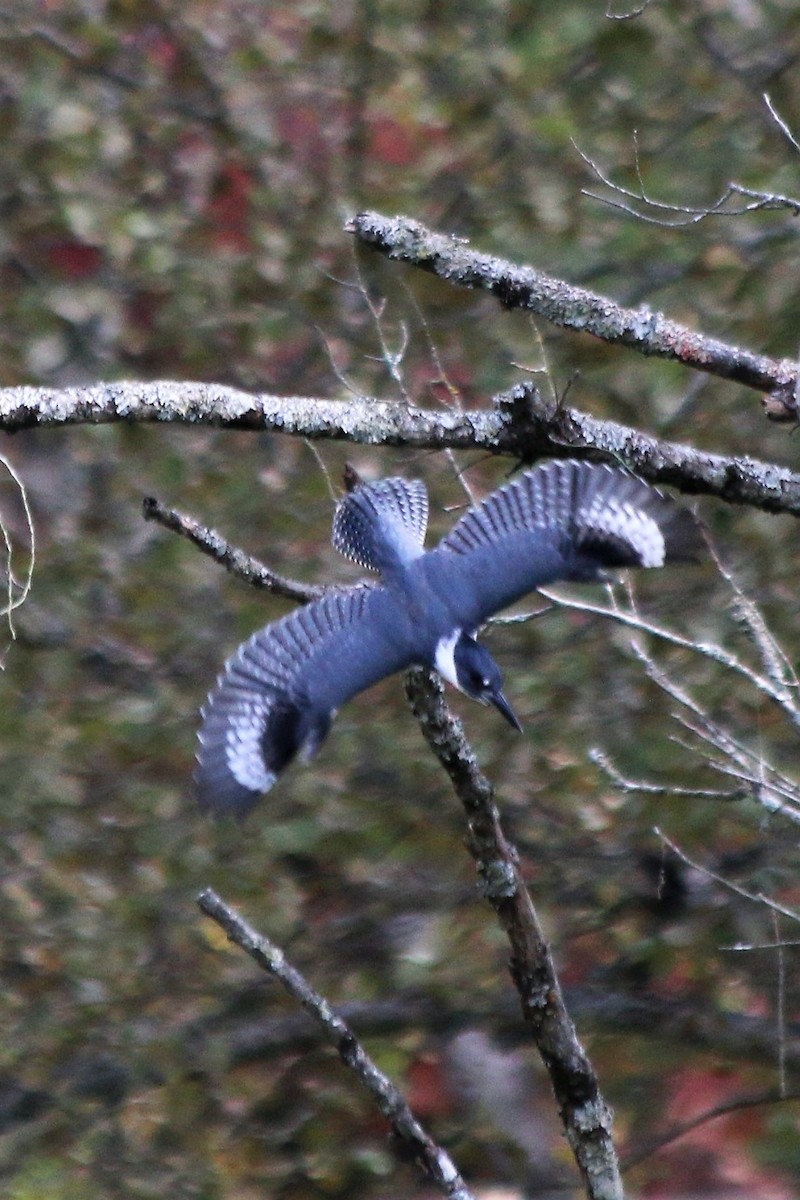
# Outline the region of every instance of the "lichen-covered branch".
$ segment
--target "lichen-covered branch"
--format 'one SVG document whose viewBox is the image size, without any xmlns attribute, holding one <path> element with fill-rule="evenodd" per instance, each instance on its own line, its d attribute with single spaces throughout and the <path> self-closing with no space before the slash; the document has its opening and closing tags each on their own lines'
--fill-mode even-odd
<svg viewBox="0 0 800 1200">
<path fill-rule="evenodd" d="M 512 947 L 511 973 L 521 1001 L 523 1017 L 531 1031 L 551 1080 L 563 1126 L 582 1176 L 589 1200 L 621 1200 L 623 1189 L 611 1133 L 611 1113 L 602 1096 L 596 1076 L 565 1005 L 552 957 L 519 867 L 516 851 L 505 838 L 494 803 L 492 786 L 480 770 L 460 724 L 448 711 L 439 677 L 419 667 L 407 673 L 406 693 L 428 743 L 447 773 L 468 817 L 468 847 L 476 864 L 486 898 L 492 905 Z"/>
<path fill-rule="evenodd" d="M 599 419 L 572 407 L 548 404 L 532 383 L 521 383 L 495 399 L 495 405 L 507 415 L 507 423 L 498 439 L 503 452 L 513 453 L 526 462 L 539 455 L 601 458 L 625 466 L 652 483 L 673 486 L 686 493 L 715 496 L 730 503 L 746 505 L 769 511 L 800 515 L 800 474 L 778 465 L 743 456 L 726 456 L 698 450 L 688 444 L 666 441 L 613 421 Z"/>
<path fill-rule="evenodd" d="M 146 383 L 132 381 L 63 389 L 22 387 L 0 390 L 0 428 L 8 432 L 64 425 L 124 422 L 205 424 L 222 428 L 268 431 L 312 439 L 332 439 L 364 444 L 475 451 L 511 456 L 527 464 L 542 456 L 599 457 L 625 465 L 650 482 L 671 485 L 685 492 L 715 496 L 732 503 L 800 515 L 800 475 L 784 467 L 743 456 L 718 455 L 648 435 L 632 427 L 594 417 L 578 409 L 546 402 L 532 383 L 522 383 L 495 398 L 491 405 L 477 410 L 427 409 L 366 397 L 350 397 L 345 400 L 251 394 L 214 384 L 165 381 Z"/>
<path fill-rule="evenodd" d="M 214 383 L 167 381 L 120 381 L 72 388 L 26 387 L 0 389 L 0 429 L 13 433 L 26 429 L 75 424 L 98 424 L 115 422 L 201 424 L 223 428 L 284 433 L 314 439 L 335 439 L 367 444 L 406 445 L 428 448 L 495 449 L 505 421 L 501 412 L 490 409 L 467 412 L 453 409 L 421 410 L 402 402 L 350 396 L 345 400 L 263 394 L 257 395 Z"/>
<path fill-rule="evenodd" d="M 524 308 L 559 326 L 589 334 L 608 343 L 631 347 L 646 355 L 679 361 L 684 365 L 792 401 L 798 376 L 797 363 L 785 359 L 777 360 L 710 338 L 644 306 L 626 308 L 607 297 L 552 277 L 531 266 L 518 264 L 470 249 L 464 238 L 436 233 L 415 220 L 402 216 L 387 217 L 374 212 L 361 212 L 345 226 L 361 242 L 395 259 L 418 266 L 455 285 L 487 291 L 509 308 Z"/>
<path fill-rule="evenodd" d="M 435 1143 L 415 1118 L 402 1094 L 369 1057 L 352 1030 L 333 1010 L 325 999 L 316 992 L 300 972 L 288 962 L 282 950 L 256 931 L 227 905 L 212 889 L 206 889 L 198 897 L 198 904 L 202 912 L 218 924 L 232 942 L 248 953 L 261 968 L 271 974 L 309 1014 L 343 1061 L 369 1091 L 397 1137 L 411 1152 L 431 1181 L 451 1200 L 474 1200 L 451 1159 L 443 1149 Z"/>
</svg>

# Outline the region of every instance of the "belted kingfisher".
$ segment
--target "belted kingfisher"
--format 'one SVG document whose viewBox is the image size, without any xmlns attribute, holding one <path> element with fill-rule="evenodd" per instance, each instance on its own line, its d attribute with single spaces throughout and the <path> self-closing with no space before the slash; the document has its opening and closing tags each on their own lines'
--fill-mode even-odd
<svg viewBox="0 0 800 1200">
<path fill-rule="evenodd" d="M 422 481 L 388 478 L 362 484 L 342 498 L 334 513 L 332 539 L 334 547 L 357 564 L 380 575 L 380 582 L 337 588 L 255 633 L 229 660 L 202 710 L 196 783 L 200 807 L 215 814 L 245 815 L 298 753 L 307 761 L 319 749 L 341 704 L 384 677 L 415 664 L 435 668 L 449 682 L 483 704 L 493 704 L 518 731 L 522 727 L 504 695 L 500 669 L 475 635 L 486 619 L 538 587 L 556 580 L 596 580 L 607 568 L 663 566 L 666 562 L 695 560 L 702 548 L 696 518 L 669 498 L 622 469 L 572 460 L 555 460 L 528 471 L 467 512 L 433 550 L 424 550 L 428 513 L 428 496 Z"/>
</svg>

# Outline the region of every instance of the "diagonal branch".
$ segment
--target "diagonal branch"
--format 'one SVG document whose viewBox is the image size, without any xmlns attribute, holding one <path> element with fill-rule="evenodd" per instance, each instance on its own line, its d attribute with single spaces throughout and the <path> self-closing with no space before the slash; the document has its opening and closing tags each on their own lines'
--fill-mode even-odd
<svg viewBox="0 0 800 1200">
<path fill-rule="evenodd" d="M 434 1142 L 414 1116 L 402 1094 L 369 1057 L 350 1027 L 332 1009 L 325 999 L 314 990 L 300 972 L 287 961 L 282 951 L 240 917 L 211 889 L 205 889 L 198 897 L 198 904 L 202 912 L 216 922 L 232 941 L 252 957 L 260 967 L 276 978 L 290 995 L 302 1005 L 347 1066 L 370 1092 L 398 1138 L 412 1153 L 430 1180 L 451 1200 L 474 1200 L 447 1152 Z"/>
<path fill-rule="evenodd" d="M 633 309 L 623 307 L 607 297 L 549 276 L 531 266 L 517 264 L 471 249 L 463 238 L 439 234 L 404 216 L 387 217 L 374 212 L 360 212 L 345 227 L 360 241 L 394 259 L 418 266 L 451 283 L 490 292 L 507 307 L 526 309 L 561 327 L 589 334 L 608 343 L 628 346 L 644 354 L 680 362 L 686 366 L 775 395 L 789 403 L 794 396 L 798 365 L 790 360 L 775 360 L 703 335 L 643 306 Z"/>
<path fill-rule="evenodd" d="M 588 1200 L 621 1200 L 623 1190 L 611 1132 L 611 1113 L 601 1094 L 597 1078 L 567 1010 L 550 951 L 519 868 L 517 853 L 502 831 L 491 784 L 480 771 L 459 722 L 448 711 L 439 677 L 418 667 L 407 674 L 406 693 L 429 746 L 446 771 L 467 814 L 469 834 L 467 844 L 481 878 L 484 894 L 495 910 L 512 947 L 511 973 L 521 1001 L 523 1016 L 530 1029 L 549 1074 L 564 1128 L 585 1184 Z"/>
<path fill-rule="evenodd" d="M 631 1149 L 625 1156 L 625 1168 L 628 1169 L 644 1161 L 668 1145 L 710 1121 L 751 1108 L 762 1108 L 768 1105 L 781 1104 L 800 1099 L 800 1091 L 783 1092 L 775 1089 L 766 1089 L 761 1092 L 741 1095 L 716 1105 L 692 1118 L 676 1122 L 662 1134 L 658 1135 Z"/>
<path fill-rule="evenodd" d="M 231 574 L 252 586 L 300 603 L 307 603 L 319 597 L 327 590 L 324 586 L 307 584 L 282 576 L 228 542 L 215 532 L 187 515 L 166 507 L 154 497 L 146 497 L 143 501 L 142 511 L 145 521 L 153 521 L 185 538 L 215 561 L 220 563 Z"/>
</svg>

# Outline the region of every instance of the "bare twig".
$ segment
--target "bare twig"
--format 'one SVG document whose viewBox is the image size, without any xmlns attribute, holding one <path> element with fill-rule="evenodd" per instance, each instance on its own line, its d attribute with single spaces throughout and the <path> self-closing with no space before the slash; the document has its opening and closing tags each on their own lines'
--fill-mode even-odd
<svg viewBox="0 0 800 1200">
<path fill-rule="evenodd" d="M 721 951 L 735 953 L 750 953 L 754 951 L 766 951 L 774 954 L 779 949 L 800 947 L 800 938 L 794 939 L 780 938 L 780 941 L 758 942 L 740 942 L 730 945 L 722 945 L 718 947 Z"/>
<path fill-rule="evenodd" d="M 771 915 L 776 957 L 777 970 L 776 991 L 776 1018 L 778 1029 L 778 1066 L 779 1088 L 782 1096 L 785 1097 L 787 1092 L 787 1076 L 786 1051 L 787 1047 L 786 1030 L 786 945 L 781 936 L 779 915 L 773 911 Z"/>
<path fill-rule="evenodd" d="M 606 775 L 614 789 L 620 792 L 681 799 L 721 800 L 730 802 L 745 799 L 752 795 L 752 788 L 739 788 L 727 790 L 685 787 L 667 784 L 657 784 L 648 781 L 632 780 L 622 775 L 604 751 L 594 746 L 588 753 L 589 759 Z"/>
<path fill-rule="evenodd" d="M 688 1120 L 677 1122 L 661 1135 L 655 1137 L 636 1147 L 624 1156 L 623 1165 L 626 1170 L 642 1162 L 661 1149 L 708 1122 L 749 1108 L 766 1106 L 800 1098 L 800 1091 L 792 1092 L 784 1092 L 771 1089 L 760 1092 L 743 1095 L 717 1105 Z"/>
<path fill-rule="evenodd" d="M 655 637 L 668 644 L 694 652 L 715 662 L 738 675 L 771 700 L 779 704 L 794 724 L 800 726 L 800 707 L 793 691 L 785 683 L 777 684 L 769 676 L 760 674 L 736 655 L 717 643 L 703 642 L 680 634 L 665 626 L 646 619 L 633 610 L 585 601 L 541 587 L 539 594 L 558 606 L 611 619 L 638 631 Z M 631 645 L 643 661 L 646 657 L 640 643 L 633 641 Z"/>
<path fill-rule="evenodd" d="M 602 1096 L 596 1076 L 566 1008 L 550 952 L 518 864 L 517 852 L 504 836 L 494 802 L 492 786 L 479 769 L 460 724 L 448 711 L 439 677 L 422 669 L 414 669 L 407 674 L 406 693 L 428 743 L 448 775 L 468 817 L 468 847 L 477 865 L 486 898 L 494 908 L 512 946 L 511 973 L 521 1000 L 523 1013 L 550 1076 L 565 1131 L 591 1200 L 618 1200 L 624 1195 L 611 1133 L 611 1114 Z"/>
<path fill-rule="evenodd" d="M 451 382 L 447 374 L 429 325 L 413 291 L 406 281 L 402 281 L 404 291 L 422 330 L 431 359 L 437 372 L 437 379 L 445 388 L 449 397 L 449 403 L 445 407 L 451 407 L 459 411 L 464 411 L 459 390 Z M 477 504 L 477 499 L 463 470 L 459 469 L 452 449 L 446 448 L 445 454 L 456 479 L 473 505 Z"/>
<path fill-rule="evenodd" d="M 398 326 L 398 335 L 395 348 L 390 346 L 386 330 L 385 314 L 386 308 L 385 300 L 378 302 L 373 300 L 363 276 L 356 257 L 355 268 L 359 291 L 372 319 L 381 350 L 379 359 L 384 365 L 390 378 L 397 388 L 405 404 L 411 406 L 413 401 L 405 381 L 403 364 L 409 343 L 409 332 L 406 323 L 401 321 Z"/>
<path fill-rule="evenodd" d="M 733 574 L 724 564 L 711 539 L 707 537 L 706 542 L 718 572 L 731 590 L 734 598 L 732 608 L 734 615 L 756 648 L 766 675 L 772 681 L 777 694 L 788 699 L 793 697 L 800 700 L 800 682 L 792 662 L 770 630 L 763 615 L 754 601 L 746 595 Z"/>
<path fill-rule="evenodd" d="M 771 116 L 783 134 L 796 151 L 800 151 L 800 144 L 787 123 L 780 115 L 774 106 L 770 97 L 767 93 L 763 93 L 763 99 Z"/>
<path fill-rule="evenodd" d="M 573 141 L 575 149 L 600 182 L 613 194 L 603 195 L 582 188 L 582 195 L 624 212 L 646 223 L 668 228 L 681 228 L 697 224 L 712 217 L 739 217 L 752 212 L 785 209 L 795 216 L 800 215 L 800 199 L 779 194 L 753 190 L 733 181 L 729 182 L 715 200 L 701 205 L 679 204 L 659 200 L 647 192 L 640 167 L 638 145 L 634 133 L 636 175 L 640 186 L 635 190 L 628 188 L 612 179 L 600 166 Z M 730 203 L 736 197 L 747 198 L 748 204 Z M 653 211 L 667 216 L 655 216 Z"/>
<path fill-rule="evenodd" d="M 625 779 L 600 749 L 590 755 L 619 791 L 736 801 L 747 798 L 761 805 L 769 814 L 780 814 L 800 824 L 800 786 L 711 715 L 681 679 L 672 676 L 651 654 L 642 638 L 634 637 L 628 644 L 650 679 L 679 706 L 671 716 L 693 739 L 674 739 L 697 756 L 715 772 L 737 783 L 731 790 L 683 788 Z M 800 728 L 800 700 L 797 677 L 793 665 L 769 628 L 758 606 L 746 595 L 709 543 L 709 548 L 722 578 L 733 593 L 732 609 L 735 620 L 755 648 L 762 666 L 760 671 L 721 644 L 694 639 L 640 616 L 630 582 L 627 586 L 627 604 L 620 603 L 616 586 L 608 585 L 611 605 L 601 605 L 541 589 L 541 594 L 567 608 L 609 618 L 646 635 L 707 658 L 749 684 L 779 708 L 781 714 L 795 729 Z"/>
<path fill-rule="evenodd" d="M 6 456 L 0 454 L 0 464 L 12 479 L 21 501 L 28 533 L 29 543 L 28 560 L 24 578 L 18 579 L 13 566 L 14 553 L 10 534 L 3 521 L 0 517 L 0 535 L 4 544 L 6 559 L 6 603 L 0 607 L 0 617 L 6 617 L 10 637 L 14 639 L 16 635 L 12 612 L 25 602 L 30 592 L 36 555 L 36 540 L 35 527 L 26 488 L 23 481 Z M 0 657 L 0 669 L 3 664 Z"/>
<path fill-rule="evenodd" d="M 435 1143 L 414 1116 L 401 1092 L 368 1056 L 351 1029 L 332 1009 L 328 1002 L 314 990 L 300 972 L 287 961 L 283 952 L 241 918 L 210 888 L 198 895 L 198 904 L 202 912 L 216 922 L 233 942 L 247 952 L 260 967 L 272 975 L 315 1021 L 329 1043 L 334 1047 L 344 1063 L 370 1092 L 398 1138 L 408 1147 L 429 1179 L 451 1200 L 474 1200 L 452 1161 L 443 1149 Z"/>
<path fill-rule="evenodd" d="M 800 910 L 792 909 L 782 905 L 773 900 L 762 892 L 751 892 L 702 864 L 691 858 L 656 826 L 654 832 L 661 842 L 686 864 L 738 896 L 751 902 L 765 907 L 773 913 L 782 915 L 796 922 L 800 922 Z"/>
<path fill-rule="evenodd" d="M 780 813 L 796 823 L 800 822 L 800 795 L 797 784 L 782 773 L 728 730 L 712 719 L 699 702 L 681 685 L 677 683 L 652 658 L 638 638 L 631 641 L 631 649 L 644 667 L 649 678 L 689 713 L 673 712 L 673 718 L 696 738 L 717 751 L 719 756 L 700 751 L 701 758 L 717 773 L 740 781 L 749 792 L 750 797 L 761 805 L 770 814 Z"/>
<path fill-rule="evenodd" d="M 612 12 L 607 8 L 604 15 L 610 20 L 619 20 L 617 21 L 629 20 L 641 16 L 649 6 L 650 0 L 642 0 L 642 3 L 626 12 L 617 14 Z"/>
<path fill-rule="evenodd" d="M 778 1060 L 779 1095 L 783 1100 L 787 1094 L 787 1054 L 785 996 L 786 983 L 785 972 L 785 945 L 780 935 L 780 916 L 789 917 L 793 922 L 800 923 L 800 910 L 792 909 L 778 903 L 761 892 L 754 893 L 703 865 L 693 860 L 657 827 L 654 831 L 664 844 L 685 863 L 728 890 L 746 900 L 767 908 L 772 922 L 775 950 L 777 957 L 777 1001 L 776 1008 Z"/>
</svg>

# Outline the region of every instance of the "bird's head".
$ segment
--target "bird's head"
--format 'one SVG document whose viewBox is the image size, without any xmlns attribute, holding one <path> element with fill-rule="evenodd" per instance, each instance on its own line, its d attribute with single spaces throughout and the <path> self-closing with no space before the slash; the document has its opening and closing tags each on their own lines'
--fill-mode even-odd
<svg viewBox="0 0 800 1200">
<path fill-rule="evenodd" d="M 492 704 L 515 729 L 522 732 L 522 726 L 502 691 L 503 677 L 500 669 L 486 648 L 471 635 L 458 631 L 454 635 L 442 640 L 437 648 L 435 662 L 436 670 L 467 695 L 485 705 Z"/>
</svg>

